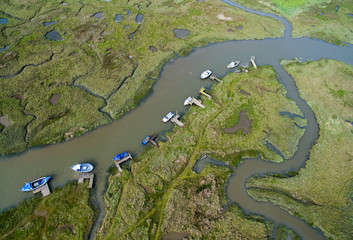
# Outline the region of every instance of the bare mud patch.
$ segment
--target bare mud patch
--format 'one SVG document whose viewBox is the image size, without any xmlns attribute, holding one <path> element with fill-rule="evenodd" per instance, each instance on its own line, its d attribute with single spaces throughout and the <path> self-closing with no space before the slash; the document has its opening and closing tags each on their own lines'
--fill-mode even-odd
<svg viewBox="0 0 353 240">
<path fill-rule="evenodd" d="M 246 113 L 247 112 L 247 108 L 245 111 L 241 111 L 239 116 L 238 123 L 234 126 L 231 128 L 225 128 L 224 127 L 223 132 L 228 133 L 234 133 L 240 130 L 243 130 L 243 134 L 245 134 L 249 132 L 252 124 L 252 120 L 249 119 Z"/>
<path fill-rule="evenodd" d="M 60 94 L 53 94 L 50 99 L 51 100 L 49 100 L 52 105 L 53 105 L 57 104 L 60 100 L 61 96 Z"/>
<path fill-rule="evenodd" d="M 5 116 L 0 116 L 0 124 L 4 126 L 5 127 L 7 127 L 11 125 L 11 121 Z"/>
<path fill-rule="evenodd" d="M 230 17 L 226 17 L 223 13 L 219 14 L 217 16 L 218 19 L 223 20 L 229 21 L 234 20 Z"/>
</svg>

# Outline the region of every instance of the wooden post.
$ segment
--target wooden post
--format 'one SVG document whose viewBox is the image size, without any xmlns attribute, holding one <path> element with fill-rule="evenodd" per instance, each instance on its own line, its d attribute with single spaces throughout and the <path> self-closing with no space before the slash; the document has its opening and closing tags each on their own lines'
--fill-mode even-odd
<svg viewBox="0 0 353 240">
<path fill-rule="evenodd" d="M 251 56 L 250 60 L 255 69 L 257 69 L 257 66 L 255 62 L 255 56 Z"/>
</svg>

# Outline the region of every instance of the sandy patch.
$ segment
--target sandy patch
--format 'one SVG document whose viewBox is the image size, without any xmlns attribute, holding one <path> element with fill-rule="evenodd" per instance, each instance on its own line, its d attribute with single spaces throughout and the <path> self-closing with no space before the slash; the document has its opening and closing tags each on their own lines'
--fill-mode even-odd
<svg viewBox="0 0 353 240">
<path fill-rule="evenodd" d="M 217 18 L 221 20 L 226 20 L 227 21 L 234 20 L 230 17 L 226 17 L 223 13 L 221 14 L 219 14 L 218 13 Z"/>
</svg>

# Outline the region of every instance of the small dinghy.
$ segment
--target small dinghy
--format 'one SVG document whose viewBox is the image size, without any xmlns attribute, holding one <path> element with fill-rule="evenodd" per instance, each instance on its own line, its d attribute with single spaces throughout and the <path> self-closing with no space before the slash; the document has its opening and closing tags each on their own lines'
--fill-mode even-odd
<svg viewBox="0 0 353 240">
<path fill-rule="evenodd" d="M 150 136 L 146 136 L 148 137 L 145 137 L 141 143 L 142 146 L 147 144 L 149 142 L 150 138 Z"/>
<path fill-rule="evenodd" d="M 185 106 L 190 105 L 192 104 L 190 104 L 193 98 L 192 97 L 188 97 L 184 102 L 184 104 Z"/>
<path fill-rule="evenodd" d="M 47 176 L 49 177 L 43 177 L 33 181 L 25 184 L 23 188 L 20 190 L 25 192 L 29 191 L 32 191 L 39 188 L 44 185 L 49 181 L 50 178 L 51 180 L 51 176 Z"/>
<path fill-rule="evenodd" d="M 208 70 L 204 71 L 201 75 L 201 79 L 205 79 L 209 77 L 212 73 L 212 71 L 211 70 Z"/>
<path fill-rule="evenodd" d="M 231 62 L 227 65 L 228 70 L 229 69 L 230 69 L 235 67 L 239 65 L 240 63 L 240 61 L 233 61 Z"/>
<path fill-rule="evenodd" d="M 120 153 L 116 155 L 113 159 L 114 161 L 118 161 L 123 159 L 129 156 L 131 154 L 128 152 L 122 152 L 124 153 Z"/>
<path fill-rule="evenodd" d="M 80 163 L 75 165 L 74 165 L 70 167 L 73 170 L 77 172 L 87 173 L 93 170 L 94 166 L 88 163 Z"/>
<path fill-rule="evenodd" d="M 174 113 L 170 112 L 162 119 L 164 123 L 165 122 L 168 122 L 174 115 Z"/>
</svg>

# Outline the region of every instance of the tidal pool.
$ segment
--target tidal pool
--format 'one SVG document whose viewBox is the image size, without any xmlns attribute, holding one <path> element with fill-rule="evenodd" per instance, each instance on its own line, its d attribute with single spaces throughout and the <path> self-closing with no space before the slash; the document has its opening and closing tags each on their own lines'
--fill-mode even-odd
<svg viewBox="0 0 353 240">
<path fill-rule="evenodd" d="M 53 41 L 59 41 L 63 40 L 62 36 L 57 32 L 58 31 L 54 29 L 54 30 L 51 31 L 45 34 L 45 37 L 50 40 Z"/>
</svg>

